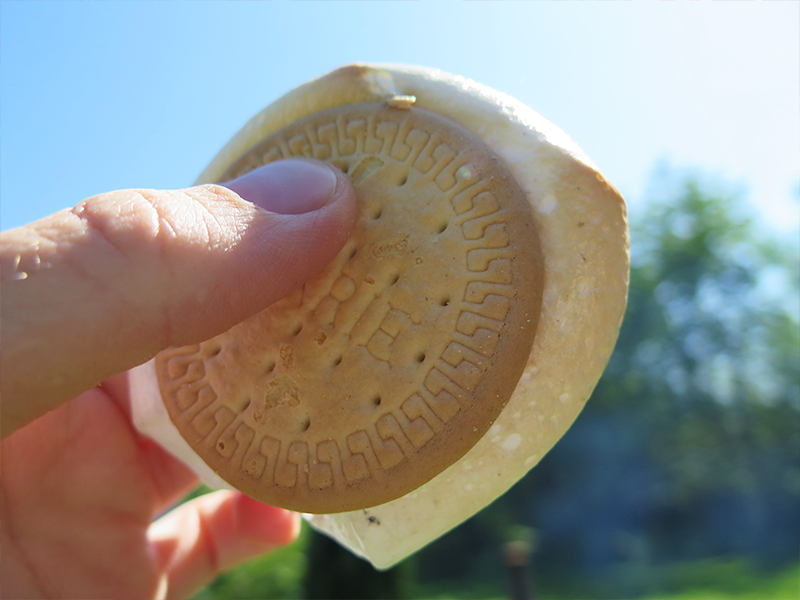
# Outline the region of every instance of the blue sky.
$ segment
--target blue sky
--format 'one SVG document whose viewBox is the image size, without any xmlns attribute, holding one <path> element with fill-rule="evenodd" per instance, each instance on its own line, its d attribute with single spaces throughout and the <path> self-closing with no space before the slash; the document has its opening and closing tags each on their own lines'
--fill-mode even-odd
<svg viewBox="0 0 800 600">
<path fill-rule="evenodd" d="M 771 1 L 727 2 L 674 0 L 670 2 L 597 3 L 379 2 L 93 3 L 0 2 L 0 227 L 5 230 L 32 221 L 97 193 L 124 187 L 176 188 L 188 186 L 219 149 L 255 112 L 299 83 L 353 61 L 420 64 L 463 75 L 515 96 L 564 129 L 592 158 L 635 208 L 640 205 L 658 160 L 679 168 L 694 168 L 740 188 L 767 224 L 787 234 L 800 230 L 800 3 Z"/>
</svg>

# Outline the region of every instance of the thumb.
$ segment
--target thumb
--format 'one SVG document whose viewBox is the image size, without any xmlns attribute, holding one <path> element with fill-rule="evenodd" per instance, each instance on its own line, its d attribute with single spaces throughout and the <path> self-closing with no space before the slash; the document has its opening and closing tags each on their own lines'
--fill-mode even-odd
<svg viewBox="0 0 800 600">
<path fill-rule="evenodd" d="M 1 432 L 5 435 L 113 375 L 144 362 L 166 347 L 201 342 L 226 330 L 285 296 L 319 271 L 341 250 L 355 223 L 355 197 L 347 176 L 328 164 L 307 160 L 292 159 L 269 164 L 223 186 L 205 185 L 176 191 L 124 190 L 102 194 L 29 225 L 0 234 L 0 278 L 3 294 L 0 308 Z"/>
</svg>

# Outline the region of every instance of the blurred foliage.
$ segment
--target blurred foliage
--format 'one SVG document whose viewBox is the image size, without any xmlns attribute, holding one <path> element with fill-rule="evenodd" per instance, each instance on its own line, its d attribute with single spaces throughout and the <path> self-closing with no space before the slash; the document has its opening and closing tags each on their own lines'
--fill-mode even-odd
<svg viewBox="0 0 800 600">
<path fill-rule="evenodd" d="M 644 213 L 632 218 L 632 270 L 628 310 L 614 355 L 592 398 L 572 428 L 534 470 L 496 502 L 389 573 L 376 576 L 368 565 L 317 534 L 306 533 L 298 544 L 220 578 L 196 598 L 501 598 L 509 596 L 508 574 L 501 552 L 505 541 L 523 540 L 534 549 L 529 572 L 534 596 L 544 598 L 752 598 L 798 598 L 800 546 L 800 252 L 760 230 L 745 213 L 737 194 L 696 177 L 683 177 L 666 170 L 656 177 Z"/>
</svg>

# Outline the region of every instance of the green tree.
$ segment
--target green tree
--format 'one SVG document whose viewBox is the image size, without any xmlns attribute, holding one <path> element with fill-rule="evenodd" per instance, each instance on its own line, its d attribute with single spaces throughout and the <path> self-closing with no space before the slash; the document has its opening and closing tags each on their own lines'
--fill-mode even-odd
<svg viewBox="0 0 800 600">
<path fill-rule="evenodd" d="M 607 375 L 589 406 L 590 412 L 622 404 L 643 414 L 656 434 L 651 447 L 672 472 L 676 498 L 685 500 L 726 485 L 754 493 L 764 469 L 782 471 L 770 474 L 775 481 L 782 479 L 791 487 L 800 483 L 795 467 L 800 456 L 800 299 L 800 256 L 787 245 L 759 234 L 755 221 L 744 215 L 740 198 L 689 176 L 677 189 L 668 174 L 659 178 L 666 196 L 653 202 L 633 227 L 634 247 L 630 302 L 618 348 Z"/>
<path fill-rule="evenodd" d="M 684 176 L 665 170 L 655 177 L 645 209 L 632 215 L 632 264 L 629 306 L 614 356 L 595 392 L 574 426 L 537 467 L 507 494 L 475 518 L 420 554 L 422 586 L 434 580 L 438 561 L 448 561 L 448 546 L 480 548 L 483 556 L 462 555 L 459 575 L 464 583 L 486 563 L 496 564 L 505 532 L 513 522 L 535 528 L 539 542 L 533 568 L 535 584 L 552 594 L 600 594 L 596 585 L 591 593 L 578 582 L 592 579 L 612 598 L 663 591 L 667 583 L 646 568 L 736 554 L 767 567 L 798 560 L 800 485 L 800 272 L 798 250 L 760 230 L 736 193 L 696 176 Z M 495 591 L 502 595 L 507 587 L 502 569 L 493 568 Z M 632 565 L 649 574 L 636 579 L 628 568 Z"/>
</svg>

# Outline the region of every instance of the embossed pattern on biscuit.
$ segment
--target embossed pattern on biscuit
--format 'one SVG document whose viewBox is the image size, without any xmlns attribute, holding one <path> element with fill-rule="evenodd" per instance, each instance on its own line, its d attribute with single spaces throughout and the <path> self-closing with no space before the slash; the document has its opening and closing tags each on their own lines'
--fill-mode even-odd
<svg viewBox="0 0 800 600">
<path fill-rule="evenodd" d="M 544 274 L 537 233 L 527 198 L 499 159 L 474 135 L 441 116 L 416 108 L 398 110 L 377 103 L 345 106 L 310 115 L 257 144 L 230 166 L 221 181 L 230 180 L 266 163 L 297 155 L 331 161 L 350 176 L 359 204 L 359 217 L 355 232 L 341 253 L 319 276 L 273 306 L 218 337 L 198 345 L 164 351 L 156 359 L 159 384 L 171 419 L 195 451 L 229 483 L 261 501 L 306 512 L 329 513 L 373 506 L 407 494 L 461 457 L 488 429 L 514 389 L 530 352 L 540 311 Z"/>
</svg>

